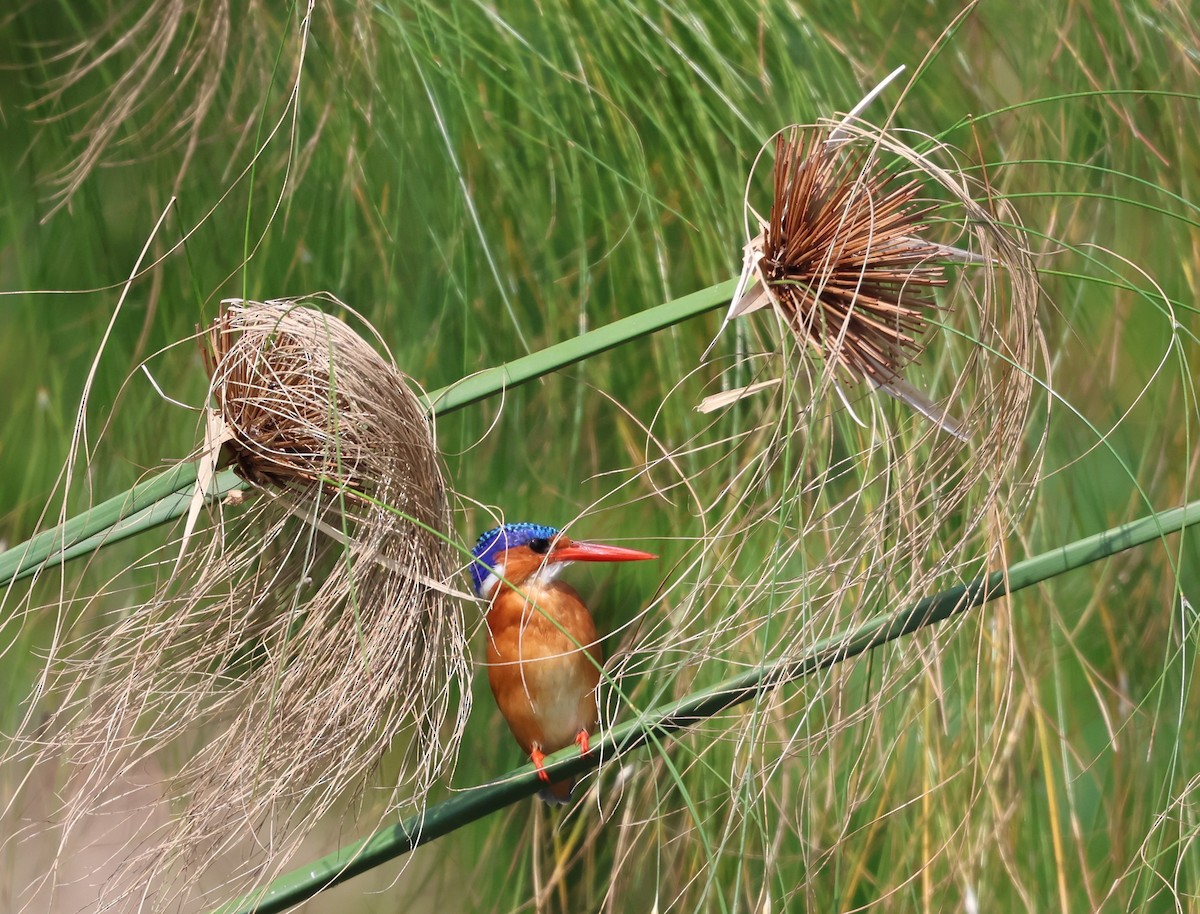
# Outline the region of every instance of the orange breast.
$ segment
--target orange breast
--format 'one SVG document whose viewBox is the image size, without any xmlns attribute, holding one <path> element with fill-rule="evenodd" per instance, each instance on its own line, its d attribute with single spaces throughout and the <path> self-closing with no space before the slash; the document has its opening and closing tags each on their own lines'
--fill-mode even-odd
<svg viewBox="0 0 1200 914">
<path fill-rule="evenodd" d="M 596 689 L 599 682 L 602 654 L 592 617 L 573 588 L 556 580 L 544 586 L 523 587 L 531 602 L 508 588 L 501 591 L 488 614 L 488 675 L 493 694 L 520 747 L 529 754 L 535 745 L 547 754 L 571 744 L 580 730 L 593 733 L 597 723 Z"/>
</svg>

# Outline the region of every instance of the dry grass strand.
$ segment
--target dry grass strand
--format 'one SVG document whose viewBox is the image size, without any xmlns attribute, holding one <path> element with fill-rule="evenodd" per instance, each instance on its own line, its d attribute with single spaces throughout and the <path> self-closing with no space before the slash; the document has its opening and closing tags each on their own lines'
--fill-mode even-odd
<svg viewBox="0 0 1200 914">
<path fill-rule="evenodd" d="M 178 810 L 167 823 L 134 837 L 116 856 L 124 861 L 99 896 L 97 911 L 142 897 L 148 911 L 206 898 L 198 887 L 207 875 L 214 900 L 249 888 L 283 869 L 314 824 L 362 793 L 385 751 L 392 750 L 397 781 L 392 803 L 418 808 L 431 785 L 451 771 L 470 704 L 468 645 L 460 603 L 445 593 L 456 568 L 446 487 L 426 414 L 404 375 L 344 322 L 302 300 L 266 302 L 233 301 L 203 338 L 213 400 L 232 437 L 228 445 L 237 471 L 255 486 L 249 499 L 213 505 L 178 574 L 165 576 L 151 599 L 134 607 L 95 643 L 70 643 L 55 659 L 51 695 L 57 705 L 41 732 L 26 735 L 25 753 L 38 761 L 62 761 L 69 777 L 60 824 L 63 848 L 77 829 L 105 814 L 113 785 L 131 780 L 147 763 L 170 759 L 161 792 Z M 241 861 L 224 886 L 212 890 L 210 869 Z M 168 543 L 146 559 L 160 563 L 174 548 Z"/>
</svg>

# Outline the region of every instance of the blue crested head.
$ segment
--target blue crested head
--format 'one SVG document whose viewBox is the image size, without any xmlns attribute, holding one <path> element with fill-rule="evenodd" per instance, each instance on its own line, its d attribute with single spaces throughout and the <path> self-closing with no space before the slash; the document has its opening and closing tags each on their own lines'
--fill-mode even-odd
<svg viewBox="0 0 1200 914">
<path fill-rule="evenodd" d="M 539 524 L 522 522 L 510 523 L 489 530 L 481 535 L 472 550 L 473 557 L 477 560 L 472 563 L 471 570 L 473 589 L 477 596 L 483 596 L 481 589 L 496 563 L 496 556 L 505 550 L 525 545 L 535 540 L 552 540 L 560 534 L 556 528 Z"/>
</svg>

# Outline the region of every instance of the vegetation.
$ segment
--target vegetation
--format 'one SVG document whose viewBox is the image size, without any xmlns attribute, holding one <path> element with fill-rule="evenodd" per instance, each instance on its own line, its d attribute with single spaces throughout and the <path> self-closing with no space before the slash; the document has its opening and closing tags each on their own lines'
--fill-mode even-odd
<svg viewBox="0 0 1200 914">
<path fill-rule="evenodd" d="M 831 374 L 765 311 L 721 327 L 714 310 L 436 417 L 459 548 L 500 515 L 655 550 L 662 562 L 578 579 L 610 639 L 606 705 L 616 722 L 841 637 L 887 612 L 1111 526 L 1196 499 L 1197 199 L 1200 34 L 1185 4 L 1040 5 L 1031 3 L 750 5 L 719 11 L 705 5 L 326 3 L 311 7 L 158 0 L 125 6 L 35 3 L 3 19 L 4 209 L 0 240 L 0 372 L 10 409 L 0 415 L 0 533 L 11 546 L 193 454 L 202 437 L 201 406 L 209 383 L 199 346 L 175 344 L 213 321 L 224 298 L 269 299 L 329 291 L 377 327 L 402 370 L 429 391 L 737 276 L 746 242 L 745 202 L 766 214 L 774 133 L 846 111 L 899 63 L 909 68 L 862 116 L 959 174 L 1005 235 L 1028 246 L 1041 283 L 1034 328 L 1011 317 L 1011 280 L 954 265 L 909 381 L 961 407 L 974 436 L 959 444 L 909 408 Z M 391 910 L 403 903 L 456 910 L 1169 909 L 1194 903 L 1197 882 L 1196 544 L 1186 532 L 1049 582 L 769 692 L 604 765 L 593 790 L 568 814 L 522 801 L 328 892 L 311 909 Z M 15 732 L 51 645 L 96 643 L 154 597 L 178 551 L 180 529 L 160 527 L 10 590 L 3 603 L 0 732 Z M 70 855 L 39 827 L 73 772 L 9 767 L 0 776 L 9 824 L 27 828 L 3 846 L 0 910 L 45 902 L 22 888 L 52 872 L 56 910 L 83 910 L 112 872 L 111 840 L 173 827 L 161 786 L 197 747 L 171 746 L 120 797 L 108 828 L 83 820 Z M 408 745 L 385 756 L 373 781 L 321 816 L 286 860 L 267 857 L 259 880 L 321 856 L 423 807 L 425 798 L 392 794 Z M 521 762 L 478 674 L 457 766 L 427 797 L 434 802 L 499 777 Z M 205 871 L 188 909 L 212 909 L 245 889 L 247 846 L 231 846 L 162 877 Z M 783 382 L 709 414 L 694 409 L 708 394 L 776 378 Z M 929 187 L 950 244 L 963 217 L 945 188 Z M 464 605 L 478 664 L 482 645 L 477 606 Z"/>
</svg>

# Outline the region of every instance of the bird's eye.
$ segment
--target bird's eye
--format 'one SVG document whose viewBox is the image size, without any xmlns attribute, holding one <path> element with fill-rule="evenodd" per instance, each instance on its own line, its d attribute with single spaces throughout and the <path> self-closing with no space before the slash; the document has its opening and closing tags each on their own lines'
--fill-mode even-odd
<svg viewBox="0 0 1200 914">
<path fill-rule="evenodd" d="M 529 549 L 535 553 L 540 554 L 547 554 L 551 545 L 550 539 L 546 538 L 536 538 L 531 540 L 527 544 Z"/>
</svg>

